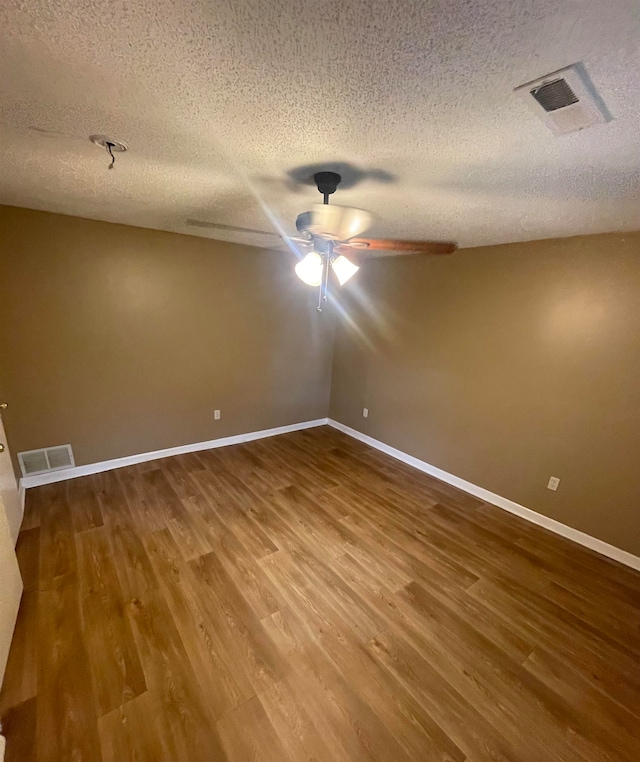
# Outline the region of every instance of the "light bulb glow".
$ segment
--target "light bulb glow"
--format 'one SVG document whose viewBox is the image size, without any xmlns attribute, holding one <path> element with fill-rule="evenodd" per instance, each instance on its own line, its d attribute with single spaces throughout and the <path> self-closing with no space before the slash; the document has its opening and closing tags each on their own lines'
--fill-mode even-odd
<svg viewBox="0 0 640 762">
<path fill-rule="evenodd" d="M 331 266 L 341 286 L 345 284 L 359 269 L 359 267 L 344 256 L 341 255 L 332 261 Z"/>
<path fill-rule="evenodd" d="M 314 251 L 309 253 L 300 261 L 295 265 L 295 271 L 298 277 L 307 285 L 316 287 L 321 285 L 323 268 L 321 255 Z"/>
</svg>

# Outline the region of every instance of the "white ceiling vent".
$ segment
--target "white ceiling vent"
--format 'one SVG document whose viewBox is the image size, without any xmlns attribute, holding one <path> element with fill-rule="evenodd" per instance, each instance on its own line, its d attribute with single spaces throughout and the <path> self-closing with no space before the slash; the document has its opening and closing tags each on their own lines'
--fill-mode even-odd
<svg viewBox="0 0 640 762">
<path fill-rule="evenodd" d="M 583 65 L 579 63 L 551 73 L 537 80 L 522 85 L 515 89 L 515 93 L 525 100 L 528 105 L 537 113 L 556 134 L 565 134 L 583 129 L 595 124 L 609 122 L 612 117 L 593 85 Z"/>
<path fill-rule="evenodd" d="M 22 452 L 18 453 L 18 458 L 23 477 L 24 476 L 34 475 L 69 468 L 75 466 L 71 445 L 63 445 L 42 449 Z"/>
</svg>

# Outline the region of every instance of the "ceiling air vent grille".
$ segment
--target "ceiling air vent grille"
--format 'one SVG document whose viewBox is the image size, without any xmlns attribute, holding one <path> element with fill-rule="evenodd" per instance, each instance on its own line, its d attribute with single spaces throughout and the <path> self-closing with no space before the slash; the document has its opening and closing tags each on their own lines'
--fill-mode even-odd
<svg viewBox="0 0 640 762">
<path fill-rule="evenodd" d="M 593 125 L 610 121 L 612 116 L 595 88 L 582 64 L 578 63 L 516 88 L 515 91 L 556 134 L 564 134 L 580 130 Z"/>
<path fill-rule="evenodd" d="M 71 445 L 63 445 L 36 450 L 22 452 L 18 453 L 18 458 L 23 477 L 27 476 L 51 472 L 73 467 L 75 463 L 72 450 Z"/>
<path fill-rule="evenodd" d="M 532 89 L 531 94 L 539 104 L 543 107 L 546 112 L 551 112 L 578 102 L 578 98 L 567 83 L 565 79 L 556 79 L 541 86 Z"/>
</svg>

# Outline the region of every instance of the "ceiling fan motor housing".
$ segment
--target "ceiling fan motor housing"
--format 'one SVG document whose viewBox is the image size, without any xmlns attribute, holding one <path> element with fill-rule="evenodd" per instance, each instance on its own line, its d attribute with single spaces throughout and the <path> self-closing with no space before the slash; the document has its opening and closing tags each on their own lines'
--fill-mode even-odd
<svg viewBox="0 0 640 762">
<path fill-rule="evenodd" d="M 333 254 L 334 243 L 333 240 L 327 239 L 320 237 L 314 236 L 314 249 L 318 254 L 327 256 L 332 258 Z"/>
<path fill-rule="evenodd" d="M 311 221 L 312 217 L 311 212 L 307 211 L 302 213 L 297 216 L 296 221 L 296 227 L 299 233 L 306 233 L 311 225 Z"/>
<path fill-rule="evenodd" d="M 322 171 L 314 174 L 314 180 L 320 193 L 325 197 L 325 203 L 327 203 L 327 197 L 335 192 L 342 178 L 340 174 L 329 171 Z"/>
</svg>

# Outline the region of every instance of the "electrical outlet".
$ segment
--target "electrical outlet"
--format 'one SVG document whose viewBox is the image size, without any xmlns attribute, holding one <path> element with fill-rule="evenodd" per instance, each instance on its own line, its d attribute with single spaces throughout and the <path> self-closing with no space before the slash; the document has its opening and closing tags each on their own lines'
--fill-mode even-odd
<svg viewBox="0 0 640 762">
<path fill-rule="evenodd" d="M 364 418 L 367 418 L 369 413 L 368 408 L 363 408 L 363 413 L 362 413 Z"/>
<path fill-rule="evenodd" d="M 560 480 L 558 477 L 551 476 L 549 479 L 548 483 L 547 488 L 555 492 L 558 488 Z"/>
<path fill-rule="evenodd" d="M 214 410 L 214 420 L 219 420 L 221 417 L 221 411 L 219 410 Z"/>
</svg>

